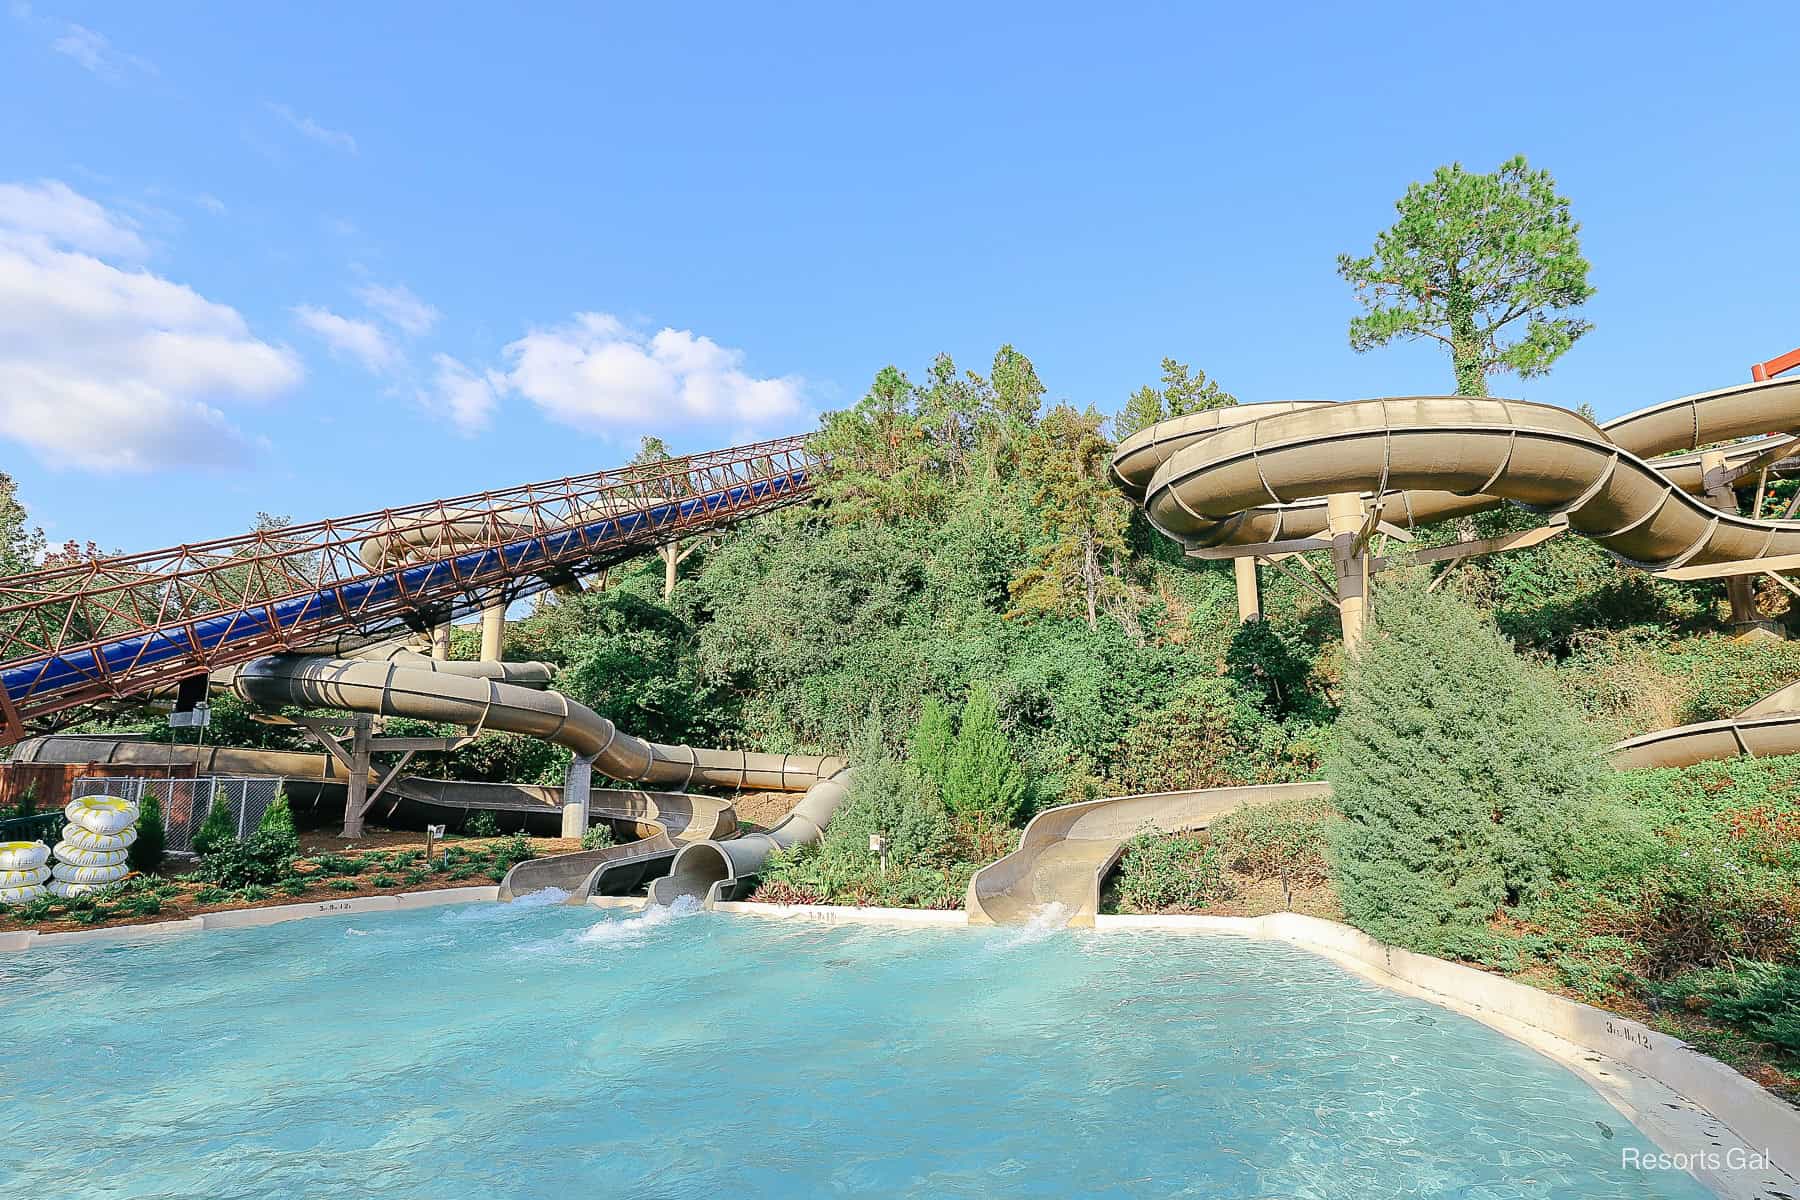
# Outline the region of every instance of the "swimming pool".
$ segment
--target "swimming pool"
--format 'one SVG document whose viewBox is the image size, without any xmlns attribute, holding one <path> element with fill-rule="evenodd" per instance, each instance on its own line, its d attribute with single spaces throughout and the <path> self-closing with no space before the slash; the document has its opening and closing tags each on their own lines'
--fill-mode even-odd
<svg viewBox="0 0 1800 1200">
<path fill-rule="evenodd" d="M 1623 1168 L 1621 1150 L 1650 1144 L 1573 1075 L 1473 1021 L 1376 987 L 1298 949 L 1222 936 L 840 927 L 663 911 L 641 916 L 521 903 L 364 915 L 0 956 L 0 1192 L 59 1197 L 455 1197 L 929 1195 L 1698 1197 L 1707 1194 L 1685 1174 Z"/>
</svg>

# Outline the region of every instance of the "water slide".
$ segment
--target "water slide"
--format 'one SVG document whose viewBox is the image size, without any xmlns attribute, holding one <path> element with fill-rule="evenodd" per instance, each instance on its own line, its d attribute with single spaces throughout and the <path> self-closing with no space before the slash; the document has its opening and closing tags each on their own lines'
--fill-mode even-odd
<svg viewBox="0 0 1800 1200">
<path fill-rule="evenodd" d="M 1461 397 L 1417 397 L 1332 403 L 1286 402 L 1211 410 L 1152 426 L 1121 442 L 1112 464 L 1115 481 L 1143 506 L 1153 526 L 1192 550 L 1252 545 L 1318 535 L 1327 528 L 1327 495 L 1357 492 L 1378 495 L 1381 519 L 1404 528 L 1492 509 L 1507 500 L 1542 513 L 1566 515 L 1571 529 L 1589 535 L 1626 562 L 1654 569 L 1754 559 L 1800 552 L 1800 522 L 1759 520 L 1715 510 L 1695 497 L 1706 489 L 1698 453 L 1646 462 L 1652 456 L 1736 438 L 1759 438 L 1728 450 L 1728 460 L 1745 461 L 1773 447 L 1769 432 L 1800 428 L 1800 379 L 1776 379 L 1671 400 L 1597 426 L 1574 412 L 1541 403 Z"/>
<path fill-rule="evenodd" d="M 1020 924 L 1031 919 L 1053 904 L 1060 904 L 1069 925 L 1091 927 L 1098 909 L 1102 882 L 1121 856 L 1125 841 L 1143 831 L 1175 833 L 1204 829 L 1215 818 L 1246 806 L 1331 795 L 1329 783 L 1309 782 L 1130 795 L 1066 805 L 1041 812 L 1026 825 L 1017 850 L 976 871 L 969 884 L 966 906 L 971 924 Z"/>
<path fill-rule="evenodd" d="M 1757 460 L 1792 471 L 1792 461 L 1777 457 L 1800 420 L 1800 378 L 1756 382 L 1667 401 L 1599 425 L 1560 407 L 1525 402 L 1462 397 L 1418 397 L 1338 403 L 1297 401 L 1242 405 L 1192 414 L 1148 427 L 1119 443 L 1112 476 L 1160 531 L 1193 551 L 1313 538 L 1327 530 L 1327 496 L 1355 492 L 1389 524 L 1412 528 L 1513 503 L 1566 521 L 1626 562 L 1653 570 L 1800 554 L 1800 522 L 1759 520 L 1722 511 L 1696 498 L 1711 489 L 1701 452 L 1673 453 L 1742 438 L 1719 452 L 1727 469 Z M 1025 921 L 1051 903 L 1063 904 L 1075 923 L 1091 923 L 1101 884 L 1126 839 L 1143 827 L 1173 832 L 1198 828 L 1229 808 L 1280 799 L 1274 788 L 1250 788 L 1104 799 L 1050 810 L 1033 819 L 1014 853 L 979 871 L 971 881 L 967 905 L 972 922 Z M 1608 760 L 1616 769 L 1673 766 L 1735 756 L 1800 753 L 1800 683 L 1776 691 L 1732 718 L 1651 732 L 1610 747 Z M 1315 794 L 1330 792 L 1323 783 L 1286 786 Z"/>
</svg>

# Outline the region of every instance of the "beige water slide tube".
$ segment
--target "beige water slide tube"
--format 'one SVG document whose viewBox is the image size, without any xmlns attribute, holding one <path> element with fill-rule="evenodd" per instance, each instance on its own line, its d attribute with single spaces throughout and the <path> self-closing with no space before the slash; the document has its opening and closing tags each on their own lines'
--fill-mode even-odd
<svg viewBox="0 0 1800 1200">
<path fill-rule="evenodd" d="M 1577 414 L 1548 404 L 1463 397 L 1416 397 L 1346 402 L 1280 402 L 1211 410 L 1151 426 L 1120 443 L 1112 465 L 1116 483 L 1142 503 L 1154 526 L 1190 549 L 1255 545 L 1317 535 L 1327 529 L 1328 496 L 1346 493 L 1380 496 L 1380 519 L 1402 527 L 1422 525 L 1512 502 L 1549 514 L 1566 514 L 1570 525 L 1629 562 L 1654 569 L 1754 559 L 1800 552 L 1800 522 L 1756 520 L 1721 511 L 1694 498 L 1707 490 L 1702 453 L 1646 462 L 1649 456 L 1800 427 L 1800 379 L 1777 379 L 1676 399 L 1597 426 Z M 1724 466 L 1754 458 L 1776 446 L 1777 438 L 1760 437 L 1722 452 Z"/>
</svg>

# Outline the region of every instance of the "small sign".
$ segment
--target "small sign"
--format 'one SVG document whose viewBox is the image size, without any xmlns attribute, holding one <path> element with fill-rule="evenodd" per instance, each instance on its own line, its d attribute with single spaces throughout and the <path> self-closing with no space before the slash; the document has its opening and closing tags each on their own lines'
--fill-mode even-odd
<svg viewBox="0 0 1800 1200">
<path fill-rule="evenodd" d="M 210 724 L 210 706 L 202 702 L 192 710 L 185 712 L 171 712 L 168 717 L 170 728 L 182 728 L 205 727 Z"/>
</svg>

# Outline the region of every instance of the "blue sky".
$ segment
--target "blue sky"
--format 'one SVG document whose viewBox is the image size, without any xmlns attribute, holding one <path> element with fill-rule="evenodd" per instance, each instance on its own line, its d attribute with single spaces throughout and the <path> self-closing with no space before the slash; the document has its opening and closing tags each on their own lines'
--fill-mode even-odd
<svg viewBox="0 0 1800 1200">
<path fill-rule="evenodd" d="M 1407 183 L 1454 159 L 1485 170 L 1516 151 L 1554 172 L 1584 226 L 1596 328 L 1545 380 L 1497 380 L 1497 393 L 1595 407 L 1602 415 L 1747 378 L 1747 364 L 1800 345 L 1800 98 L 1790 66 L 1800 15 L 1794 4 L 1248 6 L 536 6 L 358 5 L 95 5 L 33 0 L 0 13 L 0 460 L 49 534 L 131 551 L 240 531 L 259 509 L 309 519 L 595 469 L 623 461 L 643 431 L 690 450 L 811 427 L 818 411 L 852 403 L 883 363 L 918 373 L 940 349 L 981 370 L 1007 340 L 1031 355 L 1053 396 L 1112 410 L 1169 355 L 1203 368 L 1245 400 L 1448 391 L 1449 365 L 1427 346 L 1352 354 L 1344 330 L 1355 306 L 1333 258 L 1368 246 Z"/>
</svg>

